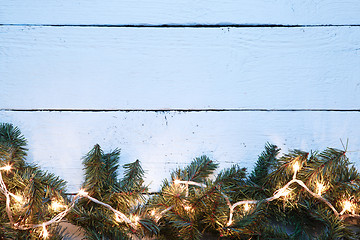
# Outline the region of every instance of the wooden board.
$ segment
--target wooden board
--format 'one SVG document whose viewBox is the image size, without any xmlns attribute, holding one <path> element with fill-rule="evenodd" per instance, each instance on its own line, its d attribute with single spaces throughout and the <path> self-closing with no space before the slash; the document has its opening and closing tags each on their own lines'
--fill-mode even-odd
<svg viewBox="0 0 360 240">
<path fill-rule="evenodd" d="M 182 24 L 186 25 L 201 24 L 292 24 L 308 25 L 317 24 L 323 25 L 334 24 L 360 24 L 360 2 L 356 0 L 329 0 L 325 1 L 303 0 L 231 0 L 178 0 L 174 1 L 164 0 L 120 0 L 75 0 L 71 1 L 55 0 L 38 0 L 34 1 L 14 0 L 5 0 L 0 2 L 0 23 L 7 24 L 110 24 L 122 25 L 131 24 L 147 25 L 152 24 Z"/>
<path fill-rule="evenodd" d="M 358 109 L 360 100 L 360 27 L 290 28 L 145 28 L 21 27 L 0 27 L 0 83 L 3 91 L 0 97 L 0 108 L 8 109 L 192 109 Z"/>
<path fill-rule="evenodd" d="M 81 159 L 96 143 L 100 144 L 105 152 L 121 147 L 121 165 L 139 159 L 146 173 L 146 182 L 151 184 L 151 190 L 158 190 L 163 178 L 168 177 L 171 170 L 185 166 L 195 157 L 205 154 L 220 163 L 220 170 L 237 163 L 251 171 L 257 158 L 267 141 L 276 144 L 286 152 L 290 149 L 296 148 L 308 151 L 313 150 L 322 150 L 328 147 L 342 148 L 340 138 L 345 142 L 349 139 L 348 155 L 360 168 L 360 129 L 357 125 L 360 121 L 360 113 L 356 112 L 206 112 L 181 113 L 177 112 L 166 112 L 162 113 L 146 112 L 83 113 L 79 112 L 5 112 L 1 111 L 0 116 L 1 122 L 11 122 L 19 127 L 28 140 L 30 150 L 28 159 L 38 164 L 43 168 L 58 175 L 68 181 L 69 191 L 77 191 L 83 179 Z"/>
</svg>

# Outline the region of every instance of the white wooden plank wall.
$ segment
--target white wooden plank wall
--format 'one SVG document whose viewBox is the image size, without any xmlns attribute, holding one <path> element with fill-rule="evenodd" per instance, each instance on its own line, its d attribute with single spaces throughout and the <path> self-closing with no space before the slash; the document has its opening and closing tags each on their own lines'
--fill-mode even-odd
<svg viewBox="0 0 360 240">
<path fill-rule="evenodd" d="M 39 0 L 27 1 L 13 0 L 0 2 L 0 122 L 10 122 L 20 127 L 29 141 L 29 160 L 67 180 L 70 192 L 78 191 L 82 180 L 81 158 L 98 142 L 106 152 L 118 147 L 122 149 L 121 162 L 126 163 L 140 159 L 147 174 L 147 181 L 153 190 L 157 190 L 163 178 L 168 177 L 171 170 L 189 163 L 194 157 L 206 154 L 219 162 L 222 169 L 236 163 L 251 170 L 266 141 L 276 144 L 286 152 L 290 149 L 322 150 L 328 146 L 342 148 L 340 140 L 349 139 L 349 157 L 360 168 L 360 39 L 360 1 L 322 1 L 273 0 L 175 1 L 161 0 L 119 1 L 51 1 Z"/>
<path fill-rule="evenodd" d="M 358 25 L 360 8 L 358 0 L 250 0 L 174 0 L 109 0 L 105 1 L 101 0 L 34 0 L 30 1 L 18 0 L 1 1 L 0 15 L 3 24 L 55 24 L 62 25 L 71 24 L 76 25 L 80 24 L 97 25 L 108 24 L 115 25 L 120 24 L 129 25 L 136 24 L 143 25 L 184 24 L 188 25 L 205 24 L 272 24 L 295 25 Z"/>
</svg>

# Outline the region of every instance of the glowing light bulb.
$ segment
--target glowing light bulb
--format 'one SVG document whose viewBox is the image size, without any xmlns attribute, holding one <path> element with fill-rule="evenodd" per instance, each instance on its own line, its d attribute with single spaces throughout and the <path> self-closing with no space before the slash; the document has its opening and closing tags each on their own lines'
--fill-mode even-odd
<svg viewBox="0 0 360 240">
<path fill-rule="evenodd" d="M 193 208 L 190 206 L 186 206 L 183 208 L 187 211 L 189 211 Z"/>
<path fill-rule="evenodd" d="M 88 192 L 84 191 L 86 190 L 80 189 L 78 193 L 78 195 L 83 196 L 87 196 L 88 194 Z"/>
<path fill-rule="evenodd" d="M 300 168 L 300 166 L 298 162 L 295 162 L 294 166 L 293 164 L 293 169 L 296 174 L 299 170 Z"/>
<path fill-rule="evenodd" d="M 22 204 L 23 202 L 24 204 L 24 198 L 22 196 L 18 195 L 12 195 L 16 201 Z"/>
<path fill-rule="evenodd" d="M 57 201 L 52 201 L 51 206 L 51 207 L 54 211 L 58 211 L 66 206 L 64 206 L 64 205 Z"/>
<path fill-rule="evenodd" d="M 323 184 L 319 182 L 317 182 L 317 194 L 321 196 L 322 193 L 324 189 L 324 184 Z"/>
<path fill-rule="evenodd" d="M 6 171 L 10 171 L 12 167 L 10 166 L 12 165 L 7 165 L 5 166 L 0 168 L 2 170 Z"/>
<path fill-rule="evenodd" d="M 351 212 L 352 208 L 352 204 L 349 200 L 345 200 L 343 204 L 344 206 L 343 211 L 347 211 Z"/>
<path fill-rule="evenodd" d="M 150 213 L 151 216 L 155 216 L 156 215 L 156 211 L 154 210 L 153 209 Z"/>
<path fill-rule="evenodd" d="M 291 190 L 286 189 L 282 191 L 281 196 L 286 197 L 291 193 Z"/>
<path fill-rule="evenodd" d="M 176 185 L 180 184 L 181 181 L 177 179 L 175 180 L 174 181 L 175 186 Z"/>
<path fill-rule="evenodd" d="M 118 216 L 119 215 L 115 213 L 115 220 L 118 222 L 123 222 L 123 219 L 122 219 Z"/>
<path fill-rule="evenodd" d="M 43 232 L 42 230 L 41 236 L 45 239 L 47 239 L 49 235 L 49 234 L 46 228 L 45 224 L 43 224 Z"/>
<path fill-rule="evenodd" d="M 139 216 L 134 216 L 133 219 L 134 223 L 137 225 L 140 219 Z"/>
<path fill-rule="evenodd" d="M 250 205 L 247 203 L 244 204 L 244 209 L 246 212 L 250 210 Z"/>
</svg>

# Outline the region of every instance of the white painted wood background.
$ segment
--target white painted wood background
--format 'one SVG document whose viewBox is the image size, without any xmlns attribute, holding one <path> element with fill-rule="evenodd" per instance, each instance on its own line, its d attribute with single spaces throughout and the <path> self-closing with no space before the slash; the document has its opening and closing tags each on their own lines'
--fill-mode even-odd
<svg viewBox="0 0 360 240">
<path fill-rule="evenodd" d="M 81 158 L 98 142 L 106 152 L 121 147 L 121 163 L 128 163 L 137 159 L 141 161 L 152 190 L 157 190 L 163 178 L 168 177 L 171 170 L 185 166 L 195 157 L 205 154 L 219 162 L 221 169 L 238 163 L 250 171 L 267 141 L 276 144 L 286 152 L 290 149 L 319 150 L 329 147 L 343 148 L 340 141 L 349 139 L 349 157 L 360 168 L 360 0 L 326 0 L 266 0 L 180 1 L 158 0 L 120 1 L 80 0 L 75 1 L 11 0 L 0 2 L 0 122 L 9 122 L 20 127 L 29 142 L 29 160 L 67 180 L 69 192 L 77 191 L 83 181 Z"/>
</svg>

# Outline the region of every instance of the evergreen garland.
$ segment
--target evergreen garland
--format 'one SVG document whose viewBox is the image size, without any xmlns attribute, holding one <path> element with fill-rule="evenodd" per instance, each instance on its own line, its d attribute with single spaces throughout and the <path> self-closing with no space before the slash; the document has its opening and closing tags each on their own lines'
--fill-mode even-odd
<svg viewBox="0 0 360 240">
<path fill-rule="evenodd" d="M 11 124 L 0 124 L 0 166 L 10 165 L 16 170 L 9 172 L 2 172 L 3 180 L 9 191 L 14 193 L 18 196 L 18 200 L 14 199 L 11 200 L 14 221 L 21 224 L 31 223 L 36 224 L 41 223 L 45 220 L 48 220 L 57 213 L 51 207 L 52 202 L 57 201 L 66 203 L 65 190 L 66 182 L 53 174 L 45 172 L 35 165 L 26 162 L 27 150 L 26 146 L 27 142 L 19 129 Z M 0 239 L 37 239 L 42 231 L 37 229 L 21 230 L 15 229 L 9 224 L 9 220 L 6 211 L 6 200 L 4 195 L 0 194 Z M 54 224 L 49 230 L 50 234 L 49 239 L 63 239 L 63 230 Z"/>
<path fill-rule="evenodd" d="M 205 174 L 198 173 L 196 181 L 206 184 L 202 186 L 192 185 L 188 190 L 184 184 L 176 184 L 177 178 L 191 180 L 187 175 L 188 169 L 193 169 L 197 166 L 203 166 L 211 160 L 204 156 L 195 160 L 184 170 L 177 170 L 172 173 L 171 181 L 165 180 L 160 194 L 149 201 L 150 208 L 161 213 L 156 217 L 159 219 L 160 233 L 159 239 L 201 239 L 204 232 L 210 232 L 218 239 L 341 239 L 358 239 L 359 235 L 349 225 L 350 217 L 359 218 L 359 215 L 344 214 L 334 213 L 327 204 L 312 196 L 300 186 L 293 183 L 288 188 L 289 194 L 283 197 L 272 199 L 271 202 L 265 200 L 270 198 L 292 179 L 304 182 L 313 193 L 318 193 L 337 209 L 344 209 L 344 200 L 349 199 L 353 205 L 353 213 L 357 210 L 357 199 L 359 199 L 360 176 L 356 169 L 351 164 L 343 151 L 330 148 L 320 153 L 314 152 L 309 153 L 295 150 L 280 158 L 276 158 L 280 150 L 274 145 L 266 144 L 264 152 L 260 155 L 253 171 L 246 177 L 246 170 L 235 165 L 220 172 L 214 180 L 209 178 L 209 174 L 217 168 L 215 163 L 211 169 L 198 169 Z M 257 200 L 256 204 L 240 205 L 235 209 L 233 221 L 228 224 L 230 204 L 244 200 Z M 294 175 L 294 164 L 299 164 L 299 171 Z M 320 182 L 323 186 L 322 191 L 317 189 Z"/>
<path fill-rule="evenodd" d="M 144 172 L 138 159 L 132 163 L 124 165 L 125 170 L 125 174 L 123 178 L 119 180 L 117 172 L 119 165 L 120 150 L 116 149 L 109 153 L 104 153 L 99 145 L 95 145 L 83 159 L 83 163 L 85 172 L 85 180 L 82 188 L 89 193 L 88 195 L 128 215 L 139 218 L 138 224 L 139 228 L 134 228 L 116 218 L 113 212 L 85 198 L 80 200 L 71 213 L 68 218 L 72 223 L 81 227 L 85 232 L 88 239 L 100 239 L 104 240 L 121 239 L 131 239 L 131 235 L 136 235 L 143 236 L 146 234 L 157 234 L 158 228 L 154 222 L 146 218 L 146 212 L 144 212 L 141 205 L 144 201 L 143 193 L 147 192 L 147 188 L 143 184 L 143 180 Z"/>
<path fill-rule="evenodd" d="M 87 195 L 79 194 L 75 196 L 66 219 L 84 229 L 87 239 L 129 239 L 149 236 L 154 239 L 195 240 L 206 239 L 211 236 L 217 239 L 327 239 L 359 239 L 359 224 L 360 174 L 346 156 L 346 151 L 329 148 L 321 152 L 307 152 L 295 150 L 278 158 L 280 149 L 274 145 L 267 143 L 263 152 L 259 157 L 252 172 L 248 175 L 245 169 L 236 164 L 215 174 L 219 165 L 206 156 L 195 158 L 186 168 L 173 170 L 170 178 L 163 181 L 160 192 L 151 197 L 147 197 L 148 190 L 143 181 L 144 173 L 139 160 L 125 165 L 123 178 L 118 177 L 120 149 L 105 154 L 99 145 L 95 145 L 83 159 L 85 176 L 83 188 Z M 8 191 L 18 196 L 12 196 L 10 204 L 12 215 L 8 214 L 6 207 L 6 191 L 1 190 L 4 195 L 0 194 L 0 239 L 32 239 L 45 238 L 41 228 L 31 228 L 32 224 L 39 225 L 53 218 L 59 211 L 51 206 L 57 202 L 70 206 L 69 201 L 64 194 L 65 182 L 54 175 L 43 171 L 37 166 L 26 162 L 27 151 L 26 140 L 18 128 L 10 124 L 0 124 L 0 168 L 11 164 L 13 171 L 1 171 L 2 180 Z M 64 231 L 54 223 L 47 227 L 50 233 L 47 239 L 65 239 Z M 119 220 L 116 210 L 124 214 L 125 218 Z M 25 226 L 24 230 L 15 226 Z"/>
</svg>

